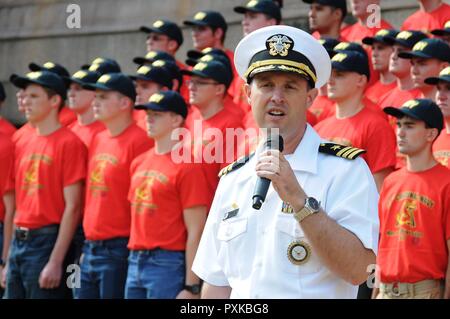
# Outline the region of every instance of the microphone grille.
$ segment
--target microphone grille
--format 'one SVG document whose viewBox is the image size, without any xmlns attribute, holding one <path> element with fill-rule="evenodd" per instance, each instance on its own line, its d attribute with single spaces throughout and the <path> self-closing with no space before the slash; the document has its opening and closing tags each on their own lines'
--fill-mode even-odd
<svg viewBox="0 0 450 319">
<path fill-rule="evenodd" d="M 272 149 L 276 149 L 282 152 L 284 148 L 284 141 L 281 135 L 277 134 L 272 134 L 271 136 L 270 134 L 266 142 L 266 144 L 267 148 Z"/>
</svg>

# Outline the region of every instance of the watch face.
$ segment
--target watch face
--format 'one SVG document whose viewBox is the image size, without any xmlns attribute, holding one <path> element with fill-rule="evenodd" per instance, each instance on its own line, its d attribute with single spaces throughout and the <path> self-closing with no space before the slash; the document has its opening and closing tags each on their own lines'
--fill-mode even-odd
<svg viewBox="0 0 450 319">
<path fill-rule="evenodd" d="M 314 211 L 318 211 L 320 206 L 319 202 L 314 198 L 313 197 L 309 197 L 308 200 L 308 206 L 310 206 Z"/>
</svg>

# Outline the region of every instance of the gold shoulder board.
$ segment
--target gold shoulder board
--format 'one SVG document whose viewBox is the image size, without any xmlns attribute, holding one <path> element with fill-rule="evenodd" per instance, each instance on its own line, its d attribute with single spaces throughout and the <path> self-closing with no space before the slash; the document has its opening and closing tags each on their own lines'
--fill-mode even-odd
<svg viewBox="0 0 450 319">
<path fill-rule="evenodd" d="M 343 145 L 332 143 L 321 143 L 319 147 L 319 152 L 340 157 L 351 160 L 353 160 L 360 156 L 362 154 L 366 153 L 366 150 L 361 149 Z"/>
<path fill-rule="evenodd" d="M 219 177 L 220 178 L 225 175 L 233 171 L 238 169 L 246 164 L 254 154 L 253 152 L 252 154 L 239 158 L 238 160 L 225 167 L 220 171 L 218 175 Z"/>
</svg>

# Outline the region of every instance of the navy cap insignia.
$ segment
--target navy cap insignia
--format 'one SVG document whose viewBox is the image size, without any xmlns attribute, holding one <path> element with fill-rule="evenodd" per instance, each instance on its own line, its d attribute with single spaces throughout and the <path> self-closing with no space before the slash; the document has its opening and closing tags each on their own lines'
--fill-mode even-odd
<svg viewBox="0 0 450 319">
<path fill-rule="evenodd" d="M 301 265 L 307 262 L 309 259 L 311 255 L 311 246 L 307 243 L 304 241 L 293 241 L 288 247 L 287 253 L 289 261 L 293 264 L 296 265 Z"/>
<path fill-rule="evenodd" d="M 270 37 L 266 40 L 266 46 L 269 51 L 269 55 L 275 56 L 279 55 L 285 57 L 283 56 L 287 56 L 289 52 L 292 48 L 294 43 L 292 39 L 289 37 L 285 35 L 281 34 L 277 34 Z"/>
</svg>

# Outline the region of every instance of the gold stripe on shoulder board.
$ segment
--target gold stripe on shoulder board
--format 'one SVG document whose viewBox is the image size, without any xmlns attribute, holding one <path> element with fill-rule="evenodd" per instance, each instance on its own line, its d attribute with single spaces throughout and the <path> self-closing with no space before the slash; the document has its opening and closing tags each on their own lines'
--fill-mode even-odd
<svg viewBox="0 0 450 319">
<path fill-rule="evenodd" d="M 218 177 L 220 178 L 225 175 L 241 167 L 247 163 L 254 154 L 253 152 L 252 154 L 245 156 L 243 156 L 234 162 L 225 167 L 219 172 Z"/>
<path fill-rule="evenodd" d="M 319 147 L 319 152 L 351 160 L 357 159 L 356 158 L 367 151 L 349 146 L 347 146 L 334 143 L 321 143 Z"/>
</svg>

